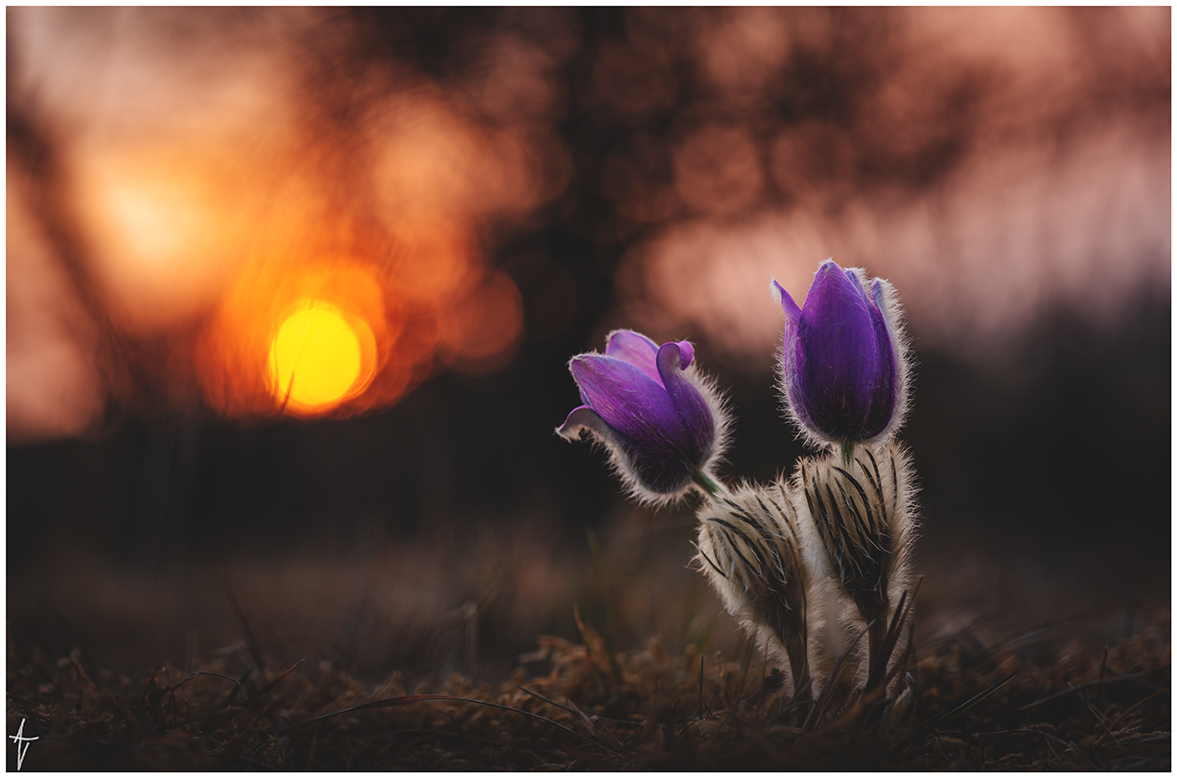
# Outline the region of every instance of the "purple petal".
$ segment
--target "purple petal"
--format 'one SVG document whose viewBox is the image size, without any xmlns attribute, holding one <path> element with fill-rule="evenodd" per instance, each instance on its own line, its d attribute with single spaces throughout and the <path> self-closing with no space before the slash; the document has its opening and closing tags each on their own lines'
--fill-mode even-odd
<svg viewBox="0 0 1177 778">
<path fill-rule="evenodd" d="M 872 285 L 872 303 L 870 310 L 875 332 L 879 359 L 875 390 L 864 426 L 863 438 L 875 437 L 887 427 L 895 410 L 896 399 L 898 395 L 900 378 L 897 363 L 898 356 L 896 344 L 885 314 L 885 288 L 877 278 Z"/>
<path fill-rule="evenodd" d="M 797 323 L 801 315 L 801 309 L 785 289 L 773 278 L 771 283 L 775 288 L 776 295 L 789 322 L 793 324 Z"/>
<path fill-rule="evenodd" d="M 880 364 L 877 335 L 871 313 L 872 306 L 854 275 L 845 273 L 833 261 L 826 261 L 820 266 L 805 302 L 795 337 L 794 377 L 790 382 L 790 397 L 799 416 L 832 438 L 853 439 L 859 437 L 869 411 L 876 386 Z"/>
<path fill-rule="evenodd" d="M 860 270 L 856 268 L 850 268 L 843 271 L 844 274 L 854 287 L 859 295 L 865 298 L 866 294 L 863 287 L 862 280 L 860 276 Z"/>
<path fill-rule="evenodd" d="M 615 447 L 622 459 L 625 467 L 643 486 L 657 493 L 672 493 L 680 490 L 690 476 L 694 463 L 686 460 L 676 452 L 659 446 L 644 445 L 609 426 L 596 411 L 587 406 L 579 406 L 570 413 L 565 422 L 556 432 L 566 440 L 576 440 L 581 429 L 588 429 Z"/>
<path fill-rule="evenodd" d="M 680 444 L 687 439 L 686 431 L 666 389 L 636 366 L 615 358 L 593 354 L 574 357 L 570 364 L 570 369 L 580 389 L 586 405 L 591 406 L 610 427 L 627 436 L 643 442 L 655 439 L 671 441 Z"/>
<path fill-rule="evenodd" d="M 583 429 L 588 429 L 609 439 L 614 440 L 613 431 L 593 409 L 586 405 L 581 405 L 571 411 L 563 425 L 557 429 L 557 434 L 567 440 L 573 440 L 579 437 L 579 432 Z"/>
<path fill-rule="evenodd" d="M 697 462 L 709 452 L 714 438 L 715 424 L 708 405 L 695 385 L 682 373 L 693 357 L 693 347 L 684 341 L 679 343 L 666 343 L 658 350 L 657 363 L 663 384 L 690 437 L 692 445 L 690 455 Z"/>
<path fill-rule="evenodd" d="M 786 302 L 784 289 L 774 281 L 775 290 L 782 294 L 782 307 L 786 312 L 781 366 L 782 383 L 789 405 L 802 426 L 817 437 L 832 442 L 872 439 L 882 434 L 892 422 L 904 391 L 900 349 L 892 326 L 899 313 L 890 309 L 890 284 L 877 278 L 872 282 L 861 268 L 842 269 L 831 259 L 820 264 L 799 316 L 790 310 L 791 297 Z"/>
<path fill-rule="evenodd" d="M 868 410 L 863 424 L 862 439 L 871 438 L 882 432 L 887 426 L 894 412 L 896 393 L 896 379 L 895 356 L 890 335 L 883 317 L 876 307 L 870 307 L 875 332 L 878 356 L 876 373 Z"/>
<path fill-rule="evenodd" d="M 640 369 L 651 378 L 661 383 L 661 379 L 656 366 L 656 357 L 658 350 L 658 345 L 646 336 L 631 330 L 617 330 L 609 334 L 606 347 L 606 355 L 628 363 Z"/>
<path fill-rule="evenodd" d="M 615 445 L 625 462 L 625 467 L 644 487 L 658 493 L 671 493 L 680 489 L 700 462 L 698 434 L 688 431 L 680 411 L 667 389 L 633 365 L 616 358 L 594 354 L 573 357 L 570 367 L 587 405 L 574 410 L 562 430 L 570 433 L 573 427 L 587 427 Z M 681 375 L 682 350 L 674 343 L 663 346 L 666 357 L 657 359 L 663 375 L 668 377 L 677 394 L 683 394 L 678 382 L 686 380 Z"/>
</svg>

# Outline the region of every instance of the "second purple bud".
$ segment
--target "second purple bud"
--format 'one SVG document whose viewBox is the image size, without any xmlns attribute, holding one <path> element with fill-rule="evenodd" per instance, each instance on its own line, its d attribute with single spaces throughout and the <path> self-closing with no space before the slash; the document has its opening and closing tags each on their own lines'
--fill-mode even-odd
<svg viewBox="0 0 1177 778">
<path fill-rule="evenodd" d="M 802 308 L 774 278 L 771 289 L 779 297 L 786 320 L 779 370 L 780 382 L 791 417 L 812 443 L 839 445 L 845 450 L 860 442 L 885 442 L 901 424 L 906 407 L 908 375 L 901 309 L 890 283 L 879 278 L 869 282 L 864 272 L 857 268 L 843 269 L 830 259 L 820 265 Z"/>
<path fill-rule="evenodd" d="M 683 495 L 694 483 L 709 492 L 721 488 L 714 480 L 713 469 L 724 448 L 728 416 L 712 383 L 699 374 L 694 365 L 694 349 L 688 341 L 668 342 L 659 346 L 643 335 L 626 329 L 609 334 L 605 354 L 583 353 L 572 358 L 568 366 L 580 390 L 583 404 L 572 411 L 557 432 L 565 439 L 578 439 L 585 430 L 609 450 L 617 473 L 638 499 L 656 504 Z"/>
</svg>

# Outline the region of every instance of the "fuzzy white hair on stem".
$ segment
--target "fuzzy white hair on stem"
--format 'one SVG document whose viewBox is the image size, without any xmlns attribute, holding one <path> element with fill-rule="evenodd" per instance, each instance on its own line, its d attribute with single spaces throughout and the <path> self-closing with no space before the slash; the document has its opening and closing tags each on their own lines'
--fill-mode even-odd
<svg viewBox="0 0 1177 778">
<path fill-rule="evenodd" d="M 713 496 L 698 510 L 699 528 L 696 561 L 730 612 L 770 659 L 789 665 L 792 678 L 792 692 L 794 700 L 808 698 L 811 693 L 808 632 L 811 614 L 808 606 L 810 574 L 803 560 L 793 504 L 780 485 L 761 487 L 742 485 L 728 495 Z"/>
<path fill-rule="evenodd" d="M 879 683 L 890 660 L 900 652 L 904 637 L 903 633 L 885 657 L 883 644 L 900 603 L 913 592 L 912 553 L 918 530 L 915 508 L 916 487 L 909 454 L 898 442 L 891 441 L 882 446 L 858 446 L 847 468 L 833 455 L 801 461 L 794 476 L 793 491 L 799 506 L 798 517 L 804 533 L 811 533 L 823 558 L 821 565 L 843 595 L 853 603 L 862 621 L 868 626 L 868 686 Z"/>
</svg>

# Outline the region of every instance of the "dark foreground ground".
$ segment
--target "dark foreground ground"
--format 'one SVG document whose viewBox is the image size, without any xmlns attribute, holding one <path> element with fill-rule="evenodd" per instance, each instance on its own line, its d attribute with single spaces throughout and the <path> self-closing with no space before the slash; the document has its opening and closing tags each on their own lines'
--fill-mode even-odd
<svg viewBox="0 0 1177 778">
<path fill-rule="evenodd" d="M 909 667 L 917 698 L 903 713 L 890 713 L 831 694 L 813 706 L 790 706 L 775 676 L 745 648 L 737 657 L 700 653 L 692 643 L 682 653 L 665 651 L 656 637 L 611 659 L 605 641 L 592 625 L 582 621 L 580 641 L 544 636 L 504 683 L 475 683 L 458 674 L 361 680 L 326 660 L 273 667 L 244 621 L 244 639 L 183 671 L 166 664 L 125 675 L 94 666 L 82 648 L 60 658 L 35 650 L 27 660 L 8 664 L 8 731 L 41 738 L 29 745 L 23 770 L 256 770 L 622 770 L 989 769 L 1170 770 L 1170 617 L 1168 600 L 1131 609 L 1113 609 L 1062 618 L 1002 638 L 986 639 L 970 627 L 918 640 Z M 1116 625 L 1105 651 L 1089 652 L 1092 630 Z M 15 750 L 9 747 L 8 768 L 15 769 Z"/>
</svg>

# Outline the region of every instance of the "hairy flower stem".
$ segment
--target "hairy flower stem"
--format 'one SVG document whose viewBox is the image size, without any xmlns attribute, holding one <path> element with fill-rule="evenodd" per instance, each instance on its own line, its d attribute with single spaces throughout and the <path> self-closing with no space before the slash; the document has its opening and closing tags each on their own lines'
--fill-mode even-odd
<svg viewBox="0 0 1177 778">
<path fill-rule="evenodd" d="M 731 493 L 709 497 L 698 508 L 699 531 L 697 560 L 701 570 L 721 597 L 729 613 L 737 617 L 754 642 L 761 646 L 767 659 L 780 666 L 787 661 L 792 675 L 794 701 L 812 700 L 811 676 L 808 665 L 808 616 L 807 597 L 809 571 L 803 560 L 798 534 L 796 510 L 786 488 L 779 485 L 765 487 L 742 484 Z"/>
<path fill-rule="evenodd" d="M 867 625 L 868 657 L 868 678 L 864 691 L 870 692 L 881 682 L 886 670 L 888 657 L 882 656 L 885 646 L 888 629 L 889 600 L 885 578 L 887 572 L 885 564 L 881 571 L 884 577 L 880 579 L 878 591 L 854 592 L 851 597 Z M 853 489 L 861 488 L 856 479 L 846 470 L 838 469 L 837 479 L 847 495 Z M 856 443 L 848 440 L 841 445 L 842 458 L 846 468 L 850 467 Z M 880 551 L 891 546 L 885 530 L 871 542 L 876 550 Z M 885 508 L 879 513 L 886 514 Z"/>
<path fill-rule="evenodd" d="M 726 487 L 720 482 L 710 477 L 707 473 L 697 470 L 692 473 L 692 480 L 707 494 L 711 496 L 721 496 L 730 497 L 730 493 Z"/>
<path fill-rule="evenodd" d="M 896 602 L 911 580 L 911 548 L 916 527 L 913 511 L 911 466 L 903 449 L 893 441 L 881 447 L 858 445 L 851 449 L 852 463 L 844 468 L 835 453 L 802 462 L 794 481 L 798 505 L 804 508 L 803 518 L 811 522 L 814 540 L 837 587 L 853 604 L 866 627 L 866 691 L 876 692 L 884 685 L 897 637 L 888 633 Z"/>
</svg>

